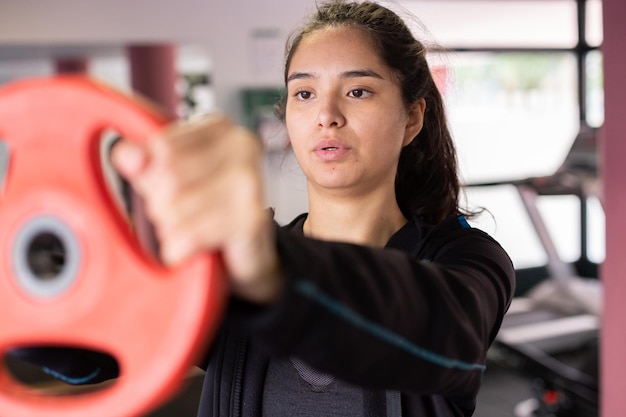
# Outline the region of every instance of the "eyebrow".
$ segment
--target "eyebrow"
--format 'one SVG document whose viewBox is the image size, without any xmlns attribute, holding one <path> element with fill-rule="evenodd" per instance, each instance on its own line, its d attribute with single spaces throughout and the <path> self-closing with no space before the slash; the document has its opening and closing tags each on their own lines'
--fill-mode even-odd
<svg viewBox="0 0 626 417">
<path fill-rule="evenodd" d="M 365 69 L 355 70 L 348 71 L 341 73 L 340 78 L 350 78 L 371 77 L 379 79 L 384 79 L 381 75 L 376 72 L 372 70 Z M 301 79 L 311 79 L 316 77 L 312 73 L 300 72 L 294 72 L 287 77 L 287 83 L 294 80 Z"/>
</svg>

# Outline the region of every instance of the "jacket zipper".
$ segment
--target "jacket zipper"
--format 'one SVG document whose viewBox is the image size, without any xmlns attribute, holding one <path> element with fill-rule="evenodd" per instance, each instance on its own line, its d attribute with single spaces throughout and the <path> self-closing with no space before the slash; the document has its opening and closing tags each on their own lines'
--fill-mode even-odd
<svg viewBox="0 0 626 417">
<path fill-rule="evenodd" d="M 232 417 L 242 417 L 242 397 L 243 378 L 245 359 L 247 348 L 247 342 L 241 338 L 237 344 L 237 348 L 235 357 L 234 372 L 232 396 Z"/>
</svg>

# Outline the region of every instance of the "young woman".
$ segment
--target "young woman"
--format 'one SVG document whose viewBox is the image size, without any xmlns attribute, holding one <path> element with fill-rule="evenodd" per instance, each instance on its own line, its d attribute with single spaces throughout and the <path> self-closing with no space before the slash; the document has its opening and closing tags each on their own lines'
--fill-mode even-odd
<svg viewBox="0 0 626 417">
<path fill-rule="evenodd" d="M 289 45 L 285 67 L 286 97 L 277 110 L 285 121 L 291 145 L 308 181 L 309 210 L 284 227 L 276 226 L 268 213 L 263 196 L 262 154 L 257 137 L 218 114 L 201 122 L 176 124 L 142 148 L 124 141 L 114 148 L 114 164 L 145 199 L 148 213 L 156 228 L 164 261 L 173 265 L 201 251 L 221 251 L 233 289 L 227 316 L 206 360 L 206 375 L 199 415 L 204 417 L 265 416 L 392 416 L 435 417 L 472 415 L 485 364 L 486 351 L 493 340 L 513 294 L 514 270 L 504 250 L 488 235 L 469 226 L 460 207 L 456 157 L 441 98 L 428 69 L 425 49 L 396 14 L 376 3 L 323 3 Z"/>
</svg>

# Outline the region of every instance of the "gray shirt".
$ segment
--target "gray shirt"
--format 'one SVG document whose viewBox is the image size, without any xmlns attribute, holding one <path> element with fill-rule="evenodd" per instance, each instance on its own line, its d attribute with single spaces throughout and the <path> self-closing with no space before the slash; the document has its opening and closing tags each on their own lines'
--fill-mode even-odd
<svg viewBox="0 0 626 417">
<path fill-rule="evenodd" d="M 315 416 L 336 417 L 364 417 L 385 414 L 372 414 L 366 409 L 371 409 L 375 401 L 371 394 L 365 390 L 312 369 L 304 363 L 295 359 L 270 360 L 263 393 L 263 416 L 280 417 L 299 417 L 312 416 L 312 409 Z"/>
</svg>

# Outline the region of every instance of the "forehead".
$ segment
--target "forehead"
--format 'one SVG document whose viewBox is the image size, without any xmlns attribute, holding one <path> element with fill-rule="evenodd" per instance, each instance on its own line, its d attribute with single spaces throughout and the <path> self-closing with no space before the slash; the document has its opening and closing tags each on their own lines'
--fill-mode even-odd
<svg viewBox="0 0 626 417">
<path fill-rule="evenodd" d="M 326 27 L 312 32 L 304 36 L 292 58 L 289 70 L 302 69 L 301 67 L 315 66 L 329 68 L 335 65 L 359 67 L 377 67 L 382 69 L 387 67 L 382 59 L 371 35 L 359 28 L 347 27 Z"/>
</svg>

